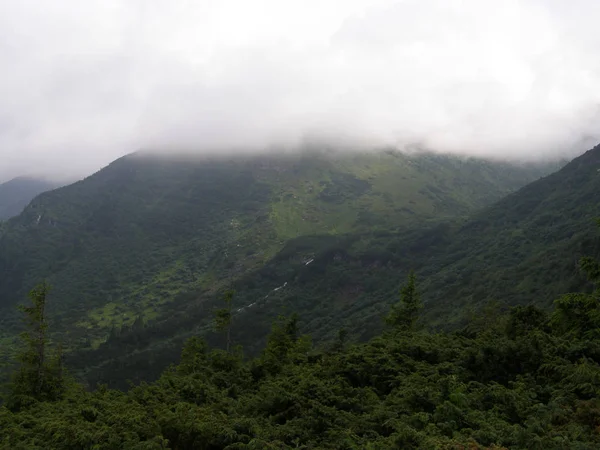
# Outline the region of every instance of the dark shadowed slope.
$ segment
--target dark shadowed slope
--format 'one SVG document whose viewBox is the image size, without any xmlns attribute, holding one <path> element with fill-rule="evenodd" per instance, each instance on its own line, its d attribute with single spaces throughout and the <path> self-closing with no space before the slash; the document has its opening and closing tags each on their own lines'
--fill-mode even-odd
<svg viewBox="0 0 600 450">
<path fill-rule="evenodd" d="M 49 181 L 26 177 L 18 177 L 4 183 L 0 184 L 0 220 L 6 220 L 21 213 L 26 206 L 34 197 L 43 192 L 51 190 L 57 187 L 57 184 Z"/>
<path fill-rule="evenodd" d="M 493 299 L 515 304 L 533 302 L 548 308 L 559 293 L 585 288 L 583 279 L 579 274 L 577 263 L 581 255 L 598 254 L 600 250 L 593 219 L 600 217 L 600 145 L 571 162 L 558 172 L 534 182 L 479 213 L 461 227 L 451 240 L 451 244 L 427 273 L 430 275 L 428 284 L 429 300 L 437 309 L 439 324 L 447 321 L 449 317 L 456 318 L 456 312 L 468 305 L 480 305 Z"/>
</svg>

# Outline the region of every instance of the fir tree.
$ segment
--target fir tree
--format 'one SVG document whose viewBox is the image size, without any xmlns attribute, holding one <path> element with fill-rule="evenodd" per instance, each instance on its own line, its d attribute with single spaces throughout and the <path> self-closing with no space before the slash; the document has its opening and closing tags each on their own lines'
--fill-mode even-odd
<svg viewBox="0 0 600 450">
<path fill-rule="evenodd" d="M 20 364 L 19 368 L 13 378 L 10 388 L 8 404 L 15 410 L 35 400 L 41 401 L 59 399 L 64 391 L 64 384 L 62 362 L 62 349 L 58 346 L 53 357 L 49 358 L 47 349 L 48 345 L 46 307 L 47 296 L 50 289 L 49 285 L 44 281 L 32 289 L 29 294 L 31 306 L 19 305 L 19 310 L 24 313 L 26 329 L 21 335 L 24 345 L 17 357 Z"/>
<path fill-rule="evenodd" d="M 409 331 L 415 329 L 419 313 L 423 306 L 421 300 L 420 294 L 416 285 L 416 277 L 414 271 L 410 270 L 407 281 L 402 287 L 400 291 L 400 302 L 394 305 L 385 320 L 386 324 L 398 330 Z"/>
<path fill-rule="evenodd" d="M 235 291 L 229 289 L 225 294 L 225 300 L 226 306 L 223 308 L 215 310 L 215 320 L 214 325 L 216 331 L 222 331 L 226 330 L 226 351 L 229 352 L 231 344 L 231 337 L 232 315 L 232 301 Z"/>
</svg>

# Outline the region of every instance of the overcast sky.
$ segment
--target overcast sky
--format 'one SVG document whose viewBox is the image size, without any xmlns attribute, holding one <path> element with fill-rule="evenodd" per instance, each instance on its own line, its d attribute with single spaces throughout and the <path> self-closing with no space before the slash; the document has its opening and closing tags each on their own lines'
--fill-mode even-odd
<svg viewBox="0 0 600 450">
<path fill-rule="evenodd" d="M 0 0 L 0 180 L 34 170 L 60 175 L 85 175 L 119 156 L 141 148 L 192 148 L 202 151 L 239 147 L 254 149 L 272 145 L 295 145 L 318 137 L 370 146 L 417 144 L 438 150 L 518 157 L 577 153 L 592 145 L 600 135 L 600 1 L 591 0 L 247 0 Z"/>
</svg>

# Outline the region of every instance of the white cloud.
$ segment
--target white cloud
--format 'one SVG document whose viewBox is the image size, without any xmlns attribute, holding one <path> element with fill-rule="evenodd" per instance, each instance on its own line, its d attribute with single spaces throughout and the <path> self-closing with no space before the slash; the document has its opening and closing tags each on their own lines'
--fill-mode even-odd
<svg viewBox="0 0 600 450">
<path fill-rule="evenodd" d="M 36 167 L 58 174 L 89 172 L 120 155 L 144 147 L 186 147 L 204 151 L 233 147 L 260 148 L 273 143 L 292 145 L 310 136 L 322 136 L 370 145 L 418 143 L 437 150 L 510 157 L 531 157 L 580 151 L 597 137 L 600 99 L 600 33 L 596 26 L 600 17 L 600 5 L 590 0 L 507 0 L 503 2 L 487 0 L 345 0 L 170 1 L 164 0 L 19 0 L 0 0 L 0 89 L 0 179 Z"/>
</svg>

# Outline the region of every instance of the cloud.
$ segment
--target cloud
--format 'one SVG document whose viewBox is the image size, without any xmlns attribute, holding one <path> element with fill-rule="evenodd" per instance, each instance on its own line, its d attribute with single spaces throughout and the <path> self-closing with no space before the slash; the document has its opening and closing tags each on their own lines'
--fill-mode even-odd
<svg viewBox="0 0 600 450">
<path fill-rule="evenodd" d="M 57 176 L 89 173 L 121 155 L 140 148 L 191 149 L 199 152 L 262 148 L 275 145 L 292 147 L 307 141 L 323 139 L 368 146 L 417 144 L 431 149 L 489 156 L 529 158 L 580 152 L 597 141 L 600 112 L 600 33 L 596 26 L 600 17 L 600 5 L 591 0 L 507 0 L 503 2 L 488 0 L 258 0 L 251 2 L 228 0 L 195 2 L 183 0 L 54 0 L 0 0 L 0 91 L 0 179 L 26 172 L 49 172 Z"/>
</svg>

